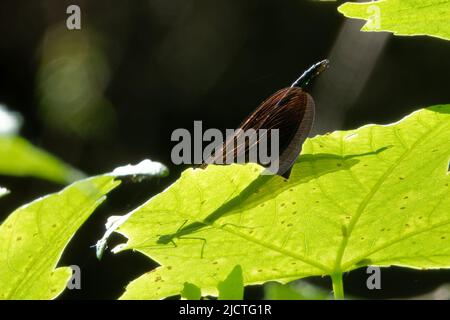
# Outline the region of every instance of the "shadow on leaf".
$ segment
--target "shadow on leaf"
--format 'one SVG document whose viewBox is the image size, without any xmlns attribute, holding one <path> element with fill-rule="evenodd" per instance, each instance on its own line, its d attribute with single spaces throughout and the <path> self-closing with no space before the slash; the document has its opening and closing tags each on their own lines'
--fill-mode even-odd
<svg viewBox="0 0 450 320">
<path fill-rule="evenodd" d="M 210 226 L 221 217 L 253 208 L 266 201 L 273 198 L 282 193 L 299 185 L 326 174 L 342 170 L 347 170 L 361 161 L 357 158 L 378 154 L 390 148 L 392 146 L 386 146 L 375 151 L 344 156 L 333 154 L 320 153 L 316 154 L 305 154 L 300 156 L 294 165 L 293 170 L 289 179 L 285 179 L 279 176 L 273 175 L 261 175 L 251 183 L 238 195 L 224 204 L 209 215 L 202 221 L 198 221 L 186 224 L 187 220 L 175 233 L 162 235 L 158 238 L 157 243 L 162 244 L 174 243 L 174 239 L 189 235 L 196 232 L 205 227 Z"/>
</svg>

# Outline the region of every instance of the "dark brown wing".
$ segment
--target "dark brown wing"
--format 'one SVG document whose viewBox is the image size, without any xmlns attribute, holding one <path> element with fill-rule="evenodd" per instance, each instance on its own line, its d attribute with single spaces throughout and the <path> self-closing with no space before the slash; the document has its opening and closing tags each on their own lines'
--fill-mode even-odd
<svg viewBox="0 0 450 320">
<path fill-rule="evenodd" d="M 289 174 L 291 168 L 301 150 L 301 146 L 308 135 L 311 129 L 314 117 L 314 102 L 311 96 L 300 88 L 294 87 L 281 89 L 264 101 L 238 128 L 244 131 L 250 129 L 279 129 L 279 170 L 275 174 L 282 175 Z M 239 133 L 229 137 L 225 143 L 212 158 L 206 160 L 203 168 L 209 163 L 214 163 L 220 158 L 224 164 L 227 153 L 232 153 L 235 160 L 241 153 L 246 153 L 255 146 L 250 144 L 234 146 L 238 140 Z M 270 134 L 267 141 L 270 147 Z"/>
</svg>

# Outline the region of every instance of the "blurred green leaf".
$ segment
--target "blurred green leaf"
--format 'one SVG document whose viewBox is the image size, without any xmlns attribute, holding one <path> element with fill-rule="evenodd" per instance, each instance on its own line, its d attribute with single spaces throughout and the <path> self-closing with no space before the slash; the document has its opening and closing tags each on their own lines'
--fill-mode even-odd
<svg viewBox="0 0 450 320">
<path fill-rule="evenodd" d="M 1 187 L 0 188 L 0 197 L 1 197 L 9 193 L 9 190 L 5 188 Z"/>
<path fill-rule="evenodd" d="M 313 285 L 309 284 L 305 282 L 301 282 L 297 284 L 283 284 L 275 282 L 271 282 L 264 285 L 265 299 L 268 300 L 326 300 L 331 298 L 330 293 Z"/>
<path fill-rule="evenodd" d="M 105 199 L 105 195 L 117 186 L 120 182 L 114 180 L 114 176 L 99 176 L 76 182 L 59 192 L 42 198 L 23 206 L 12 213 L 0 227 L 0 299 L 51 299 L 56 297 L 65 289 L 66 285 L 72 274 L 71 267 L 56 267 L 64 249 L 75 233 L 91 214 Z"/>
<path fill-rule="evenodd" d="M 23 119 L 20 113 L 9 110 L 8 109 L 5 105 L 1 104 L 0 105 L 0 136 L 9 135 L 17 135 L 19 131 L 23 121 Z"/>
<path fill-rule="evenodd" d="M 219 300 L 242 300 L 244 295 L 244 289 L 242 269 L 241 265 L 236 265 L 224 281 L 219 282 L 218 287 L 219 294 L 218 297 Z"/>
<path fill-rule="evenodd" d="M 201 298 L 201 289 L 195 285 L 191 283 L 185 282 L 184 285 L 183 289 L 181 292 L 182 297 L 186 298 L 188 300 L 200 300 Z"/>
<path fill-rule="evenodd" d="M 34 146 L 24 139 L 18 136 L 0 135 L 0 174 L 16 176 L 30 176 L 49 180 L 60 183 L 68 183 L 80 179 L 84 176 L 82 173 L 57 159 L 57 158 L 42 150 Z"/>
<path fill-rule="evenodd" d="M 397 35 L 427 35 L 444 39 L 450 40 L 450 0 L 383 0 L 381 1 L 358 3 L 353 3 L 347 2 L 340 6 L 337 10 L 347 17 L 368 20 L 361 30 L 365 31 L 385 31 L 392 32 Z"/>
<path fill-rule="evenodd" d="M 40 45 L 41 51 L 39 69 L 37 75 L 37 89 L 39 109 L 39 116 L 46 125 L 59 133 L 78 137 L 89 141 L 102 140 L 110 136 L 114 130 L 116 122 L 116 113 L 110 102 L 104 94 L 110 75 L 110 67 L 103 48 L 104 39 L 101 34 L 97 34 L 94 27 L 87 28 L 80 32 L 67 32 L 66 24 L 57 24 L 47 30 Z"/>
<path fill-rule="evenodd" d="M 255 164 L 220 166 L 209 166 L 205 169 L 189 169 L 171 186 L 131 213 L 117 231 L 129 238 L 127 243 L 116 248 L 115 252 L 127 249 L 137 250 L 157 261 L 161 266 L 131 282 L 121 299 L 157 299 L 178 294 L 187 280 L 202 288 L 203 294 L 217 295 L 217 279 L 225 278 L 232 267 L 242 265 L 245 285 L 276 281 L 284 283 L 307 276 L 336 274 L 369 265 L 396 265 L 415 268 L 445 268 L 450 266 L 450 194 L 448 169 L 450 154 L 450 105 L 439 105 L 418 111 L 391 125 L 368 125 L 355 130 L 339 131 L 307 140 L 288 181 L 276 176 L 261 176 L 263 168 Z"/>
<path fill-rule="evenodd" d="M 268 300 L 303 300 L 306 298 L 299 292 L 298 292 L 287 284 L 286 285 L 274 282 L 271 282 L 264 285 L 265 299 Z"/>
</svg>

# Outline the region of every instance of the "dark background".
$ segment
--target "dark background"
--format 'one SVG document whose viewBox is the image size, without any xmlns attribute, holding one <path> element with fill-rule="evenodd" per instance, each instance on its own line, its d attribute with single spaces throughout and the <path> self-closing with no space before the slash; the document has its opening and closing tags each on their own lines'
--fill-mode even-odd
<svg viewBox="0 0 450 320">
<path fill-rule="evenodd" d="M 64 254 L 61 265 L 76 264 L 82 268 L 82 290 L 66 291 L 60 298 L 117 298 L 129 281 L 155 266 L 149 259 L 137 253 L 108 254 L 99 263 L 90 247 L 102 235 L 106 216 L 126 213 L 173 182 L 185 167 L 171 165 L 170 154 L 173 144 L 169 137 L 175 128 L 193 128 L 193 120 L 202 120 L 205 128 L 234 128 L 264 99 L 276 90 L 288 85 L 313 63 L 328 57 L 332 66 L 310 89 L 318 108 L 314 134 L 340 129 L 350 129 L 369 123 L 390 123 L 421 107 L 449 102 L 450 45 L 446 41 L 429 37 L 395 37 L 386 33 L 363 33 L 359 31 L 364 22 L 345 19 L 335 8 L 342 2 L 246 0 L 204 0 L 90 1 L 25 1 L 1 1 L 0 9 L 0 103 L 23 114 L 24 122 L 21 135 L 90 175 L 106 172 L 119 165 L 139 162 L 146 157 L 167 164 L 171 172 L 168 178 L 136 184 L 125 184 L 117 189 L 77 234 Z M 368 291 L 365 270 L 357 270 L 345 276 L 346 294 L 371 298 L 411 297 L 426 293 L 450 281 L 450 271 L 420 271 L 392 268 L 382 271 L 382 290 Z M 12 190 L 12 194 L 1 200 L 0 221 L 17 207 L 47 193 L 59 190 L 61 186 L 29 178 L 0 177 L 0 184 Z M 82 31 L 70 31 L 65 28 L 66 9 L 69 4 L 80 4 L 82 15 Z M 261 286 L 247 289 L 247 298 L 262 298 Z M 329 280 L 318 278 L 310 281 L 329 289 Z"/>
</svg>

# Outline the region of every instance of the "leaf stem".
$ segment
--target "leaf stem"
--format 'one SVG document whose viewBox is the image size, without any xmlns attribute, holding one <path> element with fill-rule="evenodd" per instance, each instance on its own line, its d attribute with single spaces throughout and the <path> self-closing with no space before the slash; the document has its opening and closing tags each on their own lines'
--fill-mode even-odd
<svg viewBox="0 0 450 320">
<path fill-rule="evenodd" d="M 335 300 L 343 300 L 344 298 L 344 293 L 342 276 L 342 272 L 338 272 L 338 273 L 331 274 L 332 284 L 334 296 Z"/>
</svg>

